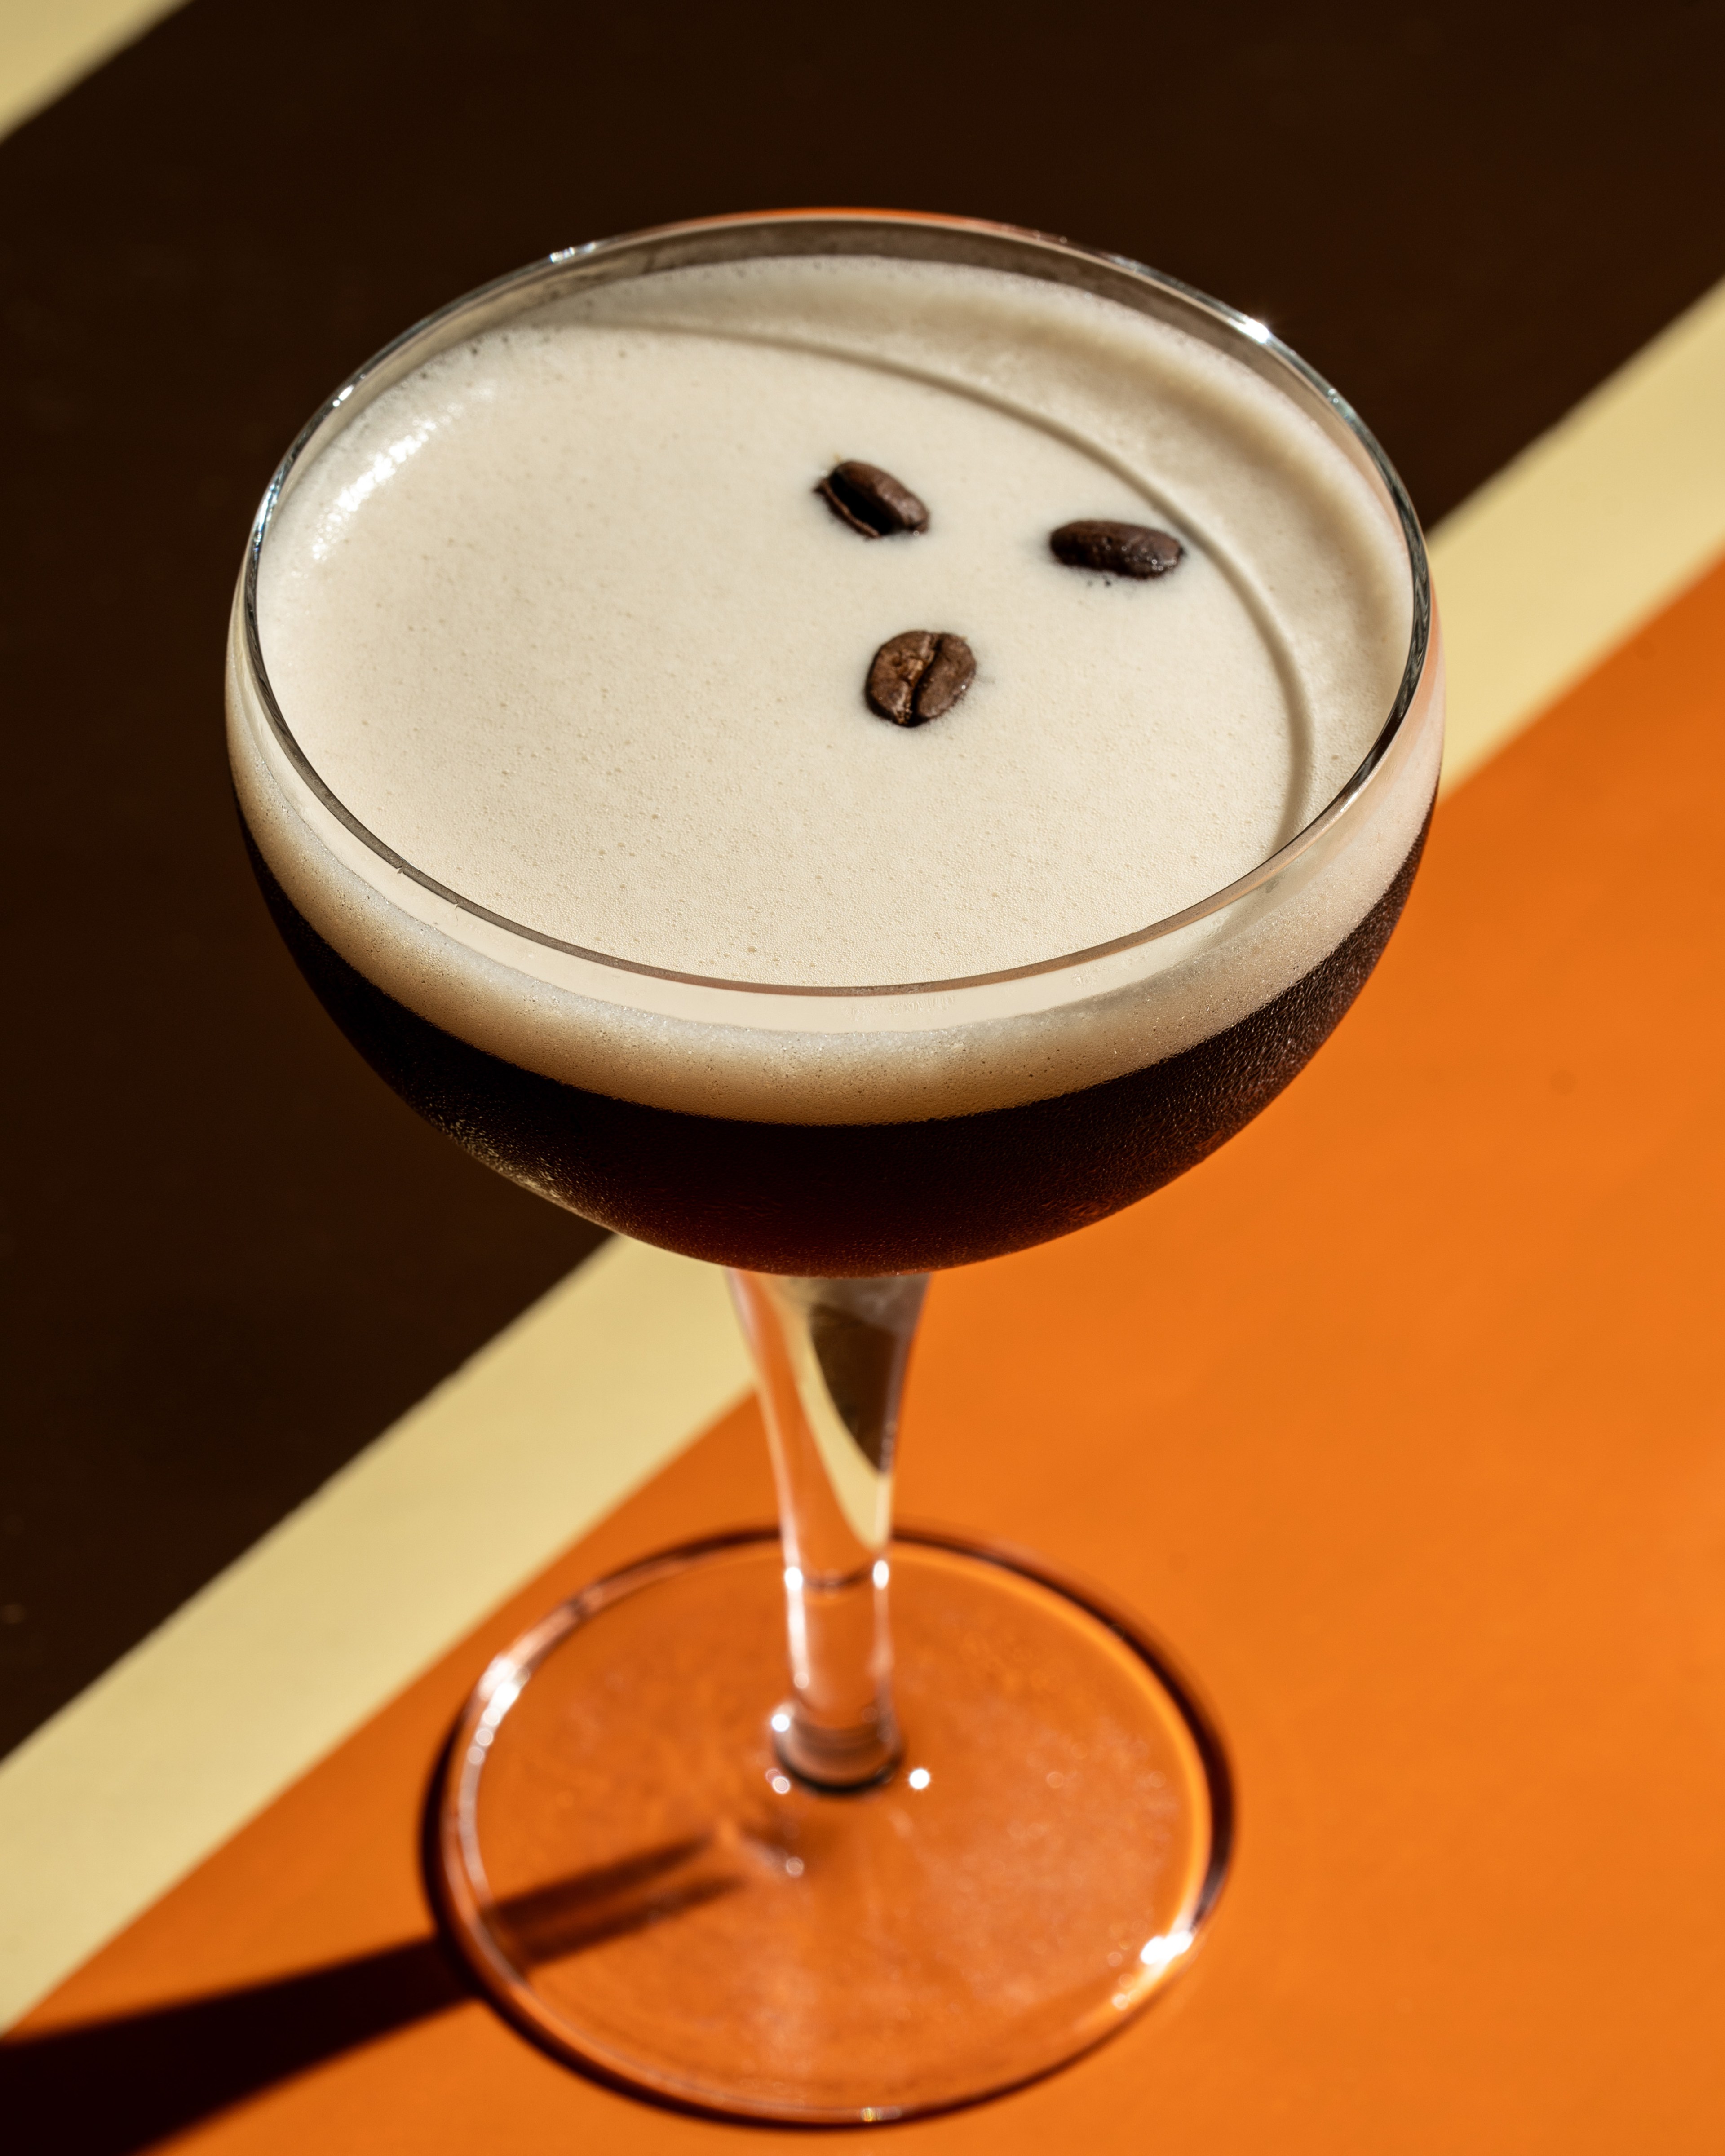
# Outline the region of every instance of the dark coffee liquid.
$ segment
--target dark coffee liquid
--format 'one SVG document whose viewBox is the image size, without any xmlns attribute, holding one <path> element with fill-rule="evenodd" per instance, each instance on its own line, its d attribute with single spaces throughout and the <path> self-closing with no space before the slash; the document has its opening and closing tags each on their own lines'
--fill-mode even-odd
<svg viewBox="0 0 1725 2156">
<path fill-rule="evenodd" d="M 820 1276 L 877 1275 L 957 1265 L 1048 1241 L 1129 1205 L 1183 1173 L 1235 1135 L 1297 1075 L 1346 1013 L 1378 960 L 1401 912 L 1424 846 L 1424 829 L 1395 878 L 1358 927 L 1297 983 L 1248 1018 L 1198 1045 L 1136 1072 L 1055 1098 L 950 1118 L 891 1124 L 795 1126 L 703 1116 L 613 1099 L 529 1072 L 447 1034 L 382 993 L 317 936 L 253 850 L 259 878 L 278 925 L 307 980 L 343 1032 L 382 1078 L 425 1117 L 501 1173 L 607 1228 L 706 1260 L 764 1272 Z"/>
</svg>

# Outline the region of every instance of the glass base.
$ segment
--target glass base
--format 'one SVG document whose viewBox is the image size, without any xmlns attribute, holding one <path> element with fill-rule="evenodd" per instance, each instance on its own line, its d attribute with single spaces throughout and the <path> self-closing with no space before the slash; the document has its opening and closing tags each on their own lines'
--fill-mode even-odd
<svg viewBox="0 0 1725 2156">
<path fill-rule="evenodd" d="M 491 1665 L 458 1727 L 438 1812 L 439 1883 L 447 1922 L 487 1992 L 529 2034 L 562 2056 L 661 2099 L 730 2116 L 834 2124 L 901 2118 L 982 2098 L 1051 2071 L 1120 2028 L 1180 1964 L 1220 1886 L 1230 1802 L 1219 1748 L 1137 1631 L 1000 1555 L 910 1536 L 891 1551 L 896 1695 L 906 1749 L 890 1779 L 852 1794 L 821 1794 L 785 1772 L 768 1723 L 787 1687 L 782 1562 L 776 1535 L 762 1532 L 670 1553 L 602 1582 L 556 1611 Z"/>
</svg>

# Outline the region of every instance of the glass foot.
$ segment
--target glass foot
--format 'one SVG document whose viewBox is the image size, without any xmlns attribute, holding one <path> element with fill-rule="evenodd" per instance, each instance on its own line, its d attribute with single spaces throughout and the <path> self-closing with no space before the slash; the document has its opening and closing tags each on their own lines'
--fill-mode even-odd
<svg viewBox="0 0 1725 2156">
<path fill-rule="evenodd" d="M 906 1748 L 889 1780 L 849 1794 L 817 1793 L 785 1772 L 768 1723 L 786 1689 L 783 1568 L 777 1536 L 762 1532 L 668 1553 L 597 1584 L 555 1612 L 492 1664 L 462 1716 L 439 1801 L 438 1849 L 445 1918 L 489 1994 L 526 2030 L 560 2056 L 661 2098 L 731 2116 L 837 2124 L 904 2117 L 981 2098 L 1050 2071 L 1121 2027 L 1181 1964 L 1219 1887 L 1228 1845 L 1229 1794 L 1219 1748 L 1136 1630 L 987 1550 L 906 1536 L 891 1550 L 896 1689 Z"/>
</svg>

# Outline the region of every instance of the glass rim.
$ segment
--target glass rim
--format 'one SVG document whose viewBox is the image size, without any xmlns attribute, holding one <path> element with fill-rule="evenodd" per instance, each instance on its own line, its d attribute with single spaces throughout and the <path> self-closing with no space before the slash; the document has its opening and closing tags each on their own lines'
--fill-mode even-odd
<svg viewBox="0 0 1725 2156">
<path fill-rule="evenodd" d="M 538 946 L 616 971 L 703 989 L 788 997 L 869 998 L 949 993 L 1073 970 L 1158 942 L 1225 911 L 1280 876 L 1350 813 L 1386 761 L 1412 711 L 1430 654 L 1433 618 L 1430 569 L 1423 534 L 1406 487 L 1376 439 L 1349 402 L 1262 321 L 1132 258 L 1004 223 L 922 212 L 839 208 L 744 213 L 663 224 L 562 249 L 461 295 L 401 332 L 350 374 L 303 425 L 272 476 L 253 522 L 242 579 L 241 603 L 249 679 L 282 752 L 323 808 L 385 864 L 459 911 Z M 285 487 L 328 421 L 379 372 L 468 311 L 555 280 L 569 269 L 714 237 L 798 233 L 824 223 L 854 234 L 875 229 L 950 234 L 1112 274 L 1112 279 L 1158 293 L 1223 334 L 1211 341 L 1236 357 L 1254 351 L 1293 378 L 1358 448 L 1389 499 L 1407 551 L 1413 609 L 1408 653 L 1388 716 L 1360 763 L 1319 814 L 1254 868 L 1208 896 L 1142 927 L 1084 948 L 1012 968 L 922 982 L 857 985 L 762 983 L 662 968 L 572 943 L 485 906 L 416 866 L 365 825 L 324 780 L 290 728 L 270 681 L 258 620 L 257 588 L 263 547 Z M 819 247 L 758 251 L 820 254 Z M 712 259 L 749 259 L 747 249 Z"/>
</svg>

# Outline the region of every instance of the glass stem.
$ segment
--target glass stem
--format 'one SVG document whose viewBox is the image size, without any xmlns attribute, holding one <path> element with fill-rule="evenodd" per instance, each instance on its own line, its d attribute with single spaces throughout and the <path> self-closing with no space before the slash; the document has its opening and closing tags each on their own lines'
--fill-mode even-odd
<svg viewBox="0 0 1725 2156">
<path fill-rule="evenodd" d="M 904 1376 L 927 1286 L 927 1274 L 828 1280 L 731 1271 L 728 1278 L 754 1363 L 778 1488 L 783 1553 L 792 1697 L 772 1719 L 776 1748 L 783 1763 L 805 1781 L 829 1789 L 860 1787 L 889 1773 L 902 1749 L 893 1707 L 886 1549 L 891 1532 L 893 1454 Z"/>
</svg>

